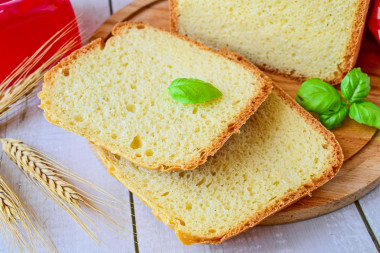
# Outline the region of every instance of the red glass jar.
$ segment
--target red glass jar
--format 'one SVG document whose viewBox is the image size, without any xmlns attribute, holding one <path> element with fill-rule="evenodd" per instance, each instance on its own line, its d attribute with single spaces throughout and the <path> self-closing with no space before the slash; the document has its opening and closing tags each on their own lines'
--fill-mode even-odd
<svg viewBox="0 0 380 253">
<path fill-rule="evenodd" d="M 0 84 L 26 57 L 30 57 L 38 49 L 50 38 L 69 23 L 75 19 L 75 15 L 69 0 L 0 0 Z M 79 31 L 75 22 L 75 29 L 57 42 L 39 64 L 50 57 L 68 40 L 73 38 L 78 41 L 76 49 L 80 44 L 80 40 Z"/>
</svg>

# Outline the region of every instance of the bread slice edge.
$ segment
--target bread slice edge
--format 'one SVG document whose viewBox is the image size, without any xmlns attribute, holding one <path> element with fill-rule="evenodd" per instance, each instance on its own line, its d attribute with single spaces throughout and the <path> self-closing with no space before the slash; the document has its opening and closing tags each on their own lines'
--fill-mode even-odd
<svg viewBox="0 0 380 253">
<path fill-rule="evenodd" d="M 354 67 L 358 56 L 360 48 L 365 27 L 365 24 L 370 2 L 370 0 L 360 0 L 356 14 L 354 23 L 353 32 L 351 36 L 350 42 L 345 51 L 345 59 L 344 64 L 340 70 L 334 78 L 322 80 L 333 85 L 339 84 L 347 73 Z M 316 78 L 313 76 L 309 77 L 301 75 L 280 70 L 271 66 L 267 66 L 256 64 L 261 70 L 271 73 L 281 75 L 285 77 L 300 81 L 304 81 L 311 78 Z M 179 28 L 178 15 L 178 0 L 169 0 L 170 18 L 170 27 L 172 32 L 178 33 Z"/>
<path fill-rule="evenodd" d="M 260 92 L 254 97 L 249 102 L 243 110 L 239 114 L 235 116 L 232 122 L 226 124 L 227 127 L 222 131 L 210 146 L 200 151 L 199 157 L 184 164 L 173 164 L 169 162 L 154 167 L 150 167 L 145 164 L 137 162 L 132 158 L 123 155 L 121 150 L 117 149 L 109 149 L 112 153 L 120 155 L 127 160 L 147 169 L 165 171 L 172 171 L 191 170 L 206 162 L 208 157 L 214 155 L 234 133 L 239 133 L 240 128 L 265 100 L 270 93 L 273 87 L 272 81 L 260 70 L 254 65 L 240 55 L 236 57 L 230 57 L 232 53 L 225 49 L 219 50 L 214 50 L 199 42 L 188 38 L 179 34 L 167 31 L 139 22 L 134 22 L 129 21 L 116 24 L 112 31 L 113 36 L 125 33 L 132 28 L 136 28 L 140 29 L 149 28 L 154 30 L 172 35 L 182 40 L 187 41 L 202 50 L 208 51 L 238 64 L 248 71 L 257 78 Z M 105 48 L 106 43 L 100 37 L 74 52 L 62 60 L 45 75 L 43 89 L 38 95 L 41 100 L 40 108 L 44 110 L 45 118 L 51 123 L 72 132 L 75 132 L 74 128 L 64 124 L 54 114 L 50 112 L 49 107 L 44 101 L 53 85 L 54 75 L 63 69 L 67 68 L 83 55 L 85 55 L 93 50 Z M 103 147 L 107 149 L 107 144 L 93 138 L 93 136 L 84 133 L 80 135 L 91 141 L 96 145 Z"/>
<path fill-rule="evenodd" d="M 174 230 L 177 236 L 183 244 L 187 245 L 198 244 L 217 244 L 237 235 L 258 224 L 263 220 L 268 217 L 292 204 L 326 183 L 334 177 L 338 172 L 343 162 L 343 153 L 341 148 L 333 134 L 326 129 L 312 116 L 302 108 L 287 94 L 279 87 L 274 86 L 274 90 L 289 106 L 303 117 L 308 124 L 321 134 L 322 134 L 329 144 L 328 148 L 331 150 L 332 156 L 328 165 L 320 176 L 308 182 L 296 190 L 292 191 L 277 202 L 271 206 L 260 212 L 234 227 L 220 233 L 221 235 L 214 237 L 203 238 L 188 234 L 180 230 L 177 221 L 163 213 L 153 205 L 154 201 L 149 199 L 149 197 L 139 194 L 137 189 L 120 175 L 115 167 L 116 162 L 114 158 L 109 156 L 108 152 L 100 147 L 95 146 L 98 156 L 108 170 L 108 172 L 122 183 L 131 191 L 143 202 L 152 209 L 152 212 L 157 219 L 161 221 L 169 227 Z"/>
</svg>

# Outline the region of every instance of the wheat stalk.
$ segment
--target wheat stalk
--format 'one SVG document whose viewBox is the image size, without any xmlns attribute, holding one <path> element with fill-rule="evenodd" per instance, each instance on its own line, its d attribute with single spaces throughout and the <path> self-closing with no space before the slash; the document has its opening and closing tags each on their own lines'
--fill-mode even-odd
<svg viewBox="0 0 380 253">
<path fill-rule="evenodd" d="M 123 224 L 122 218 L 118 218 L 118 222 L 111 218 L 111 216 L 97 206 L 100 205 L 110 207 L 120 211 L 124 207 L 124 203 L 118 200 L 108 193 L 96 186 L 72 173 L 68 172 L 62 165 L 49 158 L 44 154 L 19 140 L 7 138 L 0 138 L 3 150 L 12 161 L 29 176 L 28 178 L 33 179 L 39 182 L 38 186 L 42 187 L 45 193 L 59 205 L 87 232 L 92 239 L 99 241 L 91 226 L 99 230 L 89 213 L 85 209 L 91 210 L 98 214 L 111 224 L 122 230 L 125 229 L 118 224 Z M 82 183 L 90 187 L 97 192 L 95 194 L 91 194 L 73 185 L 66 180 L 71 179 Z"/>
<path fill-rule="evenodd" d="M 51 252 L 57 252 L 57 250 L 52 242 L 44 231 L 33 212 L 25 207 L 14 192 L 10 189 L 4 180 L 0 177 L 0 225 L 1 231 L 8 243 L 13 245 L 15 251 L 21 252 L 25 250 L 31 252 L 39 252 L 41 247 L 42 247 Z"/>
<path fill-rule="evenodd" d="M 0 85 L 0 118 L 10 111 L 16 108 L 23 103 L 30 93 L 35 89 L 40 86 L 44 75 L 52 65 L 60 59 L 72 49 L 79 46 L 77 38 L 72 38 L 66 42 L 47 60 L 40 65 L 36 70 L 32 72 L 33 68 L 40 63 L 44 56 L 50 51 L 52 47 L 75 29 L 76 29 L 76 20 L 73 20 L 49 39 L 30 57 L 25 59 Z"/>
<path fill-rule="evenodd" d="M 73 186 L 62 180 L 56 172 L 51 169 L 52 166 L 48 164 L 48 162 L 41 158 L 26 145 L 21 141 L 13 139 L 1 139 L 3 149 L 6 153 L 16 164 L 33 178 L 39 182 L 47 189 L 52 192 L 56 194 L 67 202 L 78 207 L 80 203 L 85 201 L 80 195 L 80 194 L 73 189 Z"/>
<path fill-rule="evenodd" d="M 17 207 L 16 207 L 14 202 L 2 184 L 0 184 L 0 201 L 1 217 L 2 215 L 1 220 L 6 221 L 10 223 L 12 223 L 19 219 L 19 216 L 17 212 Z"/>
</svg>

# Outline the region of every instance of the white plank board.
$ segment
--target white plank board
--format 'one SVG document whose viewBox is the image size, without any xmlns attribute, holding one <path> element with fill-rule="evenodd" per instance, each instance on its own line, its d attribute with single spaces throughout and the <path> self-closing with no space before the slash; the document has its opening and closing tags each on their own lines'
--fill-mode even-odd
<svg viewBox="0 0 380 253">
<path fill-rule="evenodd" d="M 71 171 L 92 182 L 109 192 L 122 201 L 129 202 L 129 191 L 116 181 L 113 177 L 109 176 L 102 164 L 97 160 L 84 139 L 71 133 L 50 124 L 44 119 L 42 110 L 37 107 L 39 100 L 35 99 L 32 103 L 28 104 L 26 111 L 0 127 L 0 136 L 4 137 L 20 139 L 30 145 L 39 149 L 67 166 Z M 16 166 L 2 153 L 0 157 L 0 172 L 3 177 L 6 178 L 10 185 L 22 200 L 35 210 L 38 216 L 49 232 L 51 238 L 60 252 L 83 252 L 84 249 L 89 252 L 134 252 L 134 247 L 130 211 L 128 207 L 123 215 L 125 222 L 124 226 L 128 232 L 122 236 L 117 233 L 106 228 L 101 223 L 97 223 L 105 232 L 99 235 L 104 244 L 97 244 L 73 221 L 71 217 L 52 201 L 44 196 L 34 185 L 30 183 Z M 0 243 L 0 252 L 7 252 L 7 244 Z M 4 239 L 0 237 L 0 242 Z"/>
<path fill-rule="evenodd" d="M 134 0 L 112 0 L 112 5 L 114 14 L 116 12 L 123 7 L 128 4 L 132 2 Z"/>
<path fill-rule="evenodd" d="M 110 15 L 109 0 L 90 0 L 92 1 L 84 0 L 71 0 L 71 3 L 75 12 L 76 16 L 79 17 L 79 28 L 82 36 L 82 43 L 86 45 L 87 41 L 95 31 Z"/>
<path fill-rule="evenodd" d="M 37 108 L 38 100 L 34 100 L 25 106 L 25 111 L 7 123 L 1 122 L 0 131 L 0 136 L 18 138 L 50 155 L 66 165 L 71 170 L 106 190 L 121 200 L 129 202 L 129 192 L 112 178 L 92 153 L 84 139 L 63 130 L 48 123 L 44 118 L 41 110 Z M 21 198 L 31 207 L 35 210 L 43 224 L 48 230 L 51 238 L 60 252 L 81 252 L 85 249 L 89 252 L 113 252 L 117 251 L 134 252 L 134 247 L 130 213 L 129 208 L 124 215 L 125 222 L 124 227 L 130 232 L 123 235 L 109 230 L 98 224 L 105 232 L 100 235 L 103 244 L 97 244 L 91 240 L 85 232 L 74 222 L 70 216 L 33 186 L 8 159 L 5 155 L 1 154 L 0 159 L 1 175 L 7 179 L 10 185 Z M 110 14 L 108 0 L 87 1 L 83 0 L 71 0 L 76 15 L 80 17 L 79 27 L 83 38 L 88 38 Z M 0 243 L 0 253 L 8 250 L 6 244 Z"/>
<path fill-rule="evenodd" d="M 167 227 L 155 218 L 148 207 L 147 207 L 135 197 L 134 199 L 135 203 L 137 232 L 140 252 L 220 252 L 289 252 L 376 252 L 376 249 L 362 221 L 358 212 L 353 204 L 333 213 L 309 220 L 290 224 L 273 226 L 260 226 L 249 230 L 219 245 L 200 245 L 186 246 L 182 245 L 176 237 L 174 231 Z"/>
<path fill-rule="evenodd" d="M 361 199 L 359 201 L 360 204 L 368 222 L 377 239 L 377 241 L 380 241 L 380 186 L 374 190 Z"/>
</svg>

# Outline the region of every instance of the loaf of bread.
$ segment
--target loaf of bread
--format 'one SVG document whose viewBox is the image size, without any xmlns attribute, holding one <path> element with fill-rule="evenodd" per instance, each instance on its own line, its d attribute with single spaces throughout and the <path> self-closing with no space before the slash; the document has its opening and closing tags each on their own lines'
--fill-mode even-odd
<svg viewBox="0 0 380 253">
<path fill-rule="evenodd" d="M 207 157 L 213 155 L 233 133 L 238 132 L 240 128 L 265 99 L 272 89 L 272 82 L 254 66 L 240 57 L 231 59 L 225 56 L 226 51 L 218 52 L 189 39 L 139 23 L 127 23 L 118 24 L 113 30 L 113 36 L 105 44 L 99 39 L 82 48 L 63 60 L 46 74 L 42 91 L 39 95 L 46 119 L 56 125 L 85 137 L 90 141 L 144 168 L 164 171 L 193 169 L 206 161 Z M 199 104 L 183 104 L 172 99 L 166 90 L 172 81 L 178 78 L 195 78 L 211 83 L 223 93 L 223 97 Z"/>
<path fill-rule="evenodd" d="M 107 168 L 110 174 L 114 176 L 146 204 L 150 207 L 156 217 L 174 230 L 181 242 L 187 245 L 201 243 L 219 243 L 257 224 L 263 219 L 289 205 L 327 182 L 337 173 L 343 162 L 342 150 L 332 134 L 278 87 L 274 90 L 258 110 L 241 129 L 241 134 L 232 136 L 220 150 L 204 164 L 191 171 L 158 172 L 144 169 L 110 152 L 98 147 L 97 152 Z"/>
<path fill-rule="evenodd" d="M 224 47 L 241 54 L 263 69 L 300 79 L 316 77 L 335 84 L 339 83 L 347 72 L 352 69 L 355 63 L 359 49 L 369 3 L 369 0 L 311 0 L 307 1 L 283 0 L 254 0 L 246 1 L 238 0 L 234 1 L 222 0 L 171 0 L 171 22 L 173 30 L 216 48 Z"/>
</svg>

